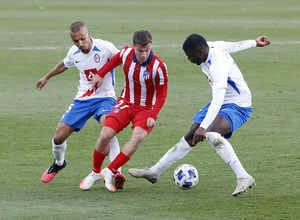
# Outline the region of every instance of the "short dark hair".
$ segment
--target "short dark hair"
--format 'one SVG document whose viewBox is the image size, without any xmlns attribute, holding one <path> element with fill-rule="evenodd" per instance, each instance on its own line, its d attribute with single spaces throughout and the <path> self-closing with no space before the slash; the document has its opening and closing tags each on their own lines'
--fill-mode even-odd
<svg viewBox="0 0 300 220">
<path fill-rule="evenodd" d="M 183 50 L 192 50 L 198 47 L 208 47 L 208 45 L 205 39 L 205 38 L 198 34 L 190 34 L 192 35 L 188 36 L 183 44 Z"/>
<path fill-rule="evenodd" d="M 139 44 L 142 46 L 145 46 L 149 44 L 150 43 L 152 43 L 152 36 L 149 31 L 145 30 L 138 30 L 134 32 L 133 39 L 133 43 L 134 45 Z"/>
<path fill-rule="evenodd" d="M 70 25 L 69 31 L 73 33 L 78 33 L 76 32 L 80 31 L 81 26 L 82 27 L 85 27 L 87 30 L 87 28 L 84 22 L 80 21 L 76 21 L 78 22 L 74 22 L 74 23 Z"/>
</svg>

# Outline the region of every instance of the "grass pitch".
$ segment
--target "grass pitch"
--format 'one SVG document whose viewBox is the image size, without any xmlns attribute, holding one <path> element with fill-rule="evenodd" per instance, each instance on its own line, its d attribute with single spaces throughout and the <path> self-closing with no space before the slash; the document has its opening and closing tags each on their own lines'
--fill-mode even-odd
<svg viewBox="0 0 300 220">
<path fill-rule="evenodd" d="M 149 1 L 129 1 L 125 0 L 105 1 L 54 0 L 50 1 L 18 0 L 6 1 L 0 0 L 0 34 L 2 41 L 0 46 L 1 86 L 0 130 L 1 168 L 0 219 L 220 219 L 299 219 L 299 169 L 299 146 L 300 104 L 299 100 L 300 12 L 300 2 L 295 0 L 251 1 L 175 1 L 171 0 Z M 39 179 L 53 161 L 51 142 L 58 121 L 76 94 L 78 83 L 78 74 L 75 68 L 51 79 L 41 93 L 34 88 L 37 80 L 43 76 L 60 60 L 64 57 L 72 43 L 68 33 L 69 24 L 78 20 L 85 21 L 93 37 L 112 41 L 119 49 L 131 43 L 133 32 L 138 29 L 148 29 L 153 35 L 153 50 L 167 63 L 169 74 L 169 90 L 168 97 L 153 131 L 130 161 L 122 169 L 128 179 L 122 192 L 110 193 L 104 187 L 103 182 L 98 182 L 88 191 L 81 191 L 78 184 L 91 171 L 93 150 L 100 131 L 98 124 L 92 118 L 81 132 L 73 134 L 68 140 L 68 148 L 66 154 L 68 165 L 52 182 L 45 184 Z M 151 166 L 190 129 L 193 114 L 211 100 L 211 89 L 199 67 L 188 62 L 181 48 L 183 42 L 190 33 L 200 33 L 209 41 L 220 40 L 235 41 L 267 35 L 273 43 L 267 48 L 255 48 L 233 54 L 253 94 L 253 114 L 249 121 L 233 135 L 230 141 L 244 166 L 256 180 L 257 186 L 241 196 L 231 197 L 235 185 L 235 175 L 219 157 L 207 142 L 198 144 L 188 155 L 165 171 L 156 184 L 152 185 L 145 180 L 132 178 L 127 172 L 128 168 Z M 191 163 L 198 169 L 200 178 L 197 187 L 187 191 L 179 190 L 172 181 L 173 170 L 181 163 Z M 129 127 L 117 136 L 122 146 L 129 140 L 131 132 Z M 123 87 L 123 72 L 117 67 L 117 95 Z"/>
</svg>

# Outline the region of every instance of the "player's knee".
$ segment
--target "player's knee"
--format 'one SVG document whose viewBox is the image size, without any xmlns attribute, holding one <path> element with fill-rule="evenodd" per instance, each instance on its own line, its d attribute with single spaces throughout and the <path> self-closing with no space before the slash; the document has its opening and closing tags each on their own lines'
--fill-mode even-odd
<svg viewBox="0 0 300 220">
<path fill-rule="evenodd" d="M 194 146 L 192 144 L 195 132 L 195 129 L 190 129 L 190 131 L 184 135 L 184 138 L 189 145 L 192 146 Z"/>
<path fill-rule="evenodd" d="M 102 132 L 98 140 L 99 145 L 105 145 L 109 144 L 109 143 L 111 139 L 109 135 L 107 133 L 103 132 Z"/>
<path fill-rule="evenodd" d="M 100 145 L 107 145 L 110 141 L 115 135 L 116 133 L 112 128 L 108 127 L 103 127 L 99 138 L 98 141 L 100 143 L 102 144 Z"/>
<path fill-rule="evenodd" d="M 137 127 L 135 127 L 131 138 L 129 142 L 127 143 L 130 148 L 135 151 L 137 150 L 145 138 L 147 137 L 148 133 L 144 129 Z"/>
<path fill-rule="evenodd" d="M 62 122 L 60 122 L 57 127 L 53 138 L 53 142 L 55 145 L 59 145 L 63 144 L 72 133 L 75 129 L 75 128 L 68 125 Z"/>
<path fill-rule="evenodd" d="M 207 132 L 206 134 L 206 138 L 209 143 L 216 149 L 220 148 L 222 143 L 222 138 L 220 134 L 216 132 Z"/>
<path fill-rule="evenodd" d="M 133 147 L 138 148 L 143 141 L 145 139 L 146 135 L 138 133 L 137 134 L 133 134 L 130 141 L 132 146 L 135 146 Z"/>
<path fill-rule="evenodd" d="M 64 143 L 65 142 L 65 138 L 61 136 L 57 135 L 55 135 L 53 139 L 53 143 L 56 145 L 60 145 Z"/>
</svg>

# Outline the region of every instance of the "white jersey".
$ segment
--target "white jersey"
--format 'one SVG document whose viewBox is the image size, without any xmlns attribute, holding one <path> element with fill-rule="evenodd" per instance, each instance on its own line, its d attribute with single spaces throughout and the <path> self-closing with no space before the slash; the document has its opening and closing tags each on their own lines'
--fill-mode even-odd
<svg viewBox="0 0 300 220">
<path fill-rule="evenodd" d="M 206 61 L 201 64 L 202 70 L 205 74 L 212 88 L 212 93 L 213 97 L 211 105 L 205 118 L 201 124 L 201 127 L 207 128 L 215 118 L 223 104 L 235 104 L 241 107 L 250 107 L 252 104 L 251 97 L 251 93 L 246 83 L 240 70 L 235 62 L 232 58 L 229 53 L 231 53 L 239 51 L 253 47 L 256 47 L 256 40 L 245 40 L 247 41 L 233 42 L 227 42 L 221 41 L 211 42 L 207 42 L 209 46 L 209 53 Z"/>
<path fill-rule="evenodd" d="M 94 75 L 100 69 L 115 55 L 120 51 L 110 42 L 99 39 L 92 39 L 93 43 L 91 51 L 87 54 L 82 53 L 80 49 L 77 46 L 73 45 L 70 49 L 67 55 L 64 59 L 64 64 L 66 68 L 70 68 L 76 66 L 79 71 L 79 83 L 78 92 L 74 99 L 81 100 L 85 100 L 95 98 L 103 98 L 110 97 L 116 99 L 115 90 L 114 91 L 115 83 L 115 74 L 113 69 L 110 74 L 106 74 L 102 83 L 99 88 L 97 88 L 95 92 L 92 88 L 91 80 Z"/>
</svg>

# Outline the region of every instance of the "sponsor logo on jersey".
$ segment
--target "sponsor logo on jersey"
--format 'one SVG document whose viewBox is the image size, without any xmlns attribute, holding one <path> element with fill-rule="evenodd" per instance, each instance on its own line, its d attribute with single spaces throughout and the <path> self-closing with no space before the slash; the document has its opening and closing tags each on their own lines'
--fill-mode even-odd
<svg viewBox="0 0 300 220">
<path fill-rule="evenodd" d="M 100 62 L 100 58 L 99 54 L 95 54 L 94 57 L 95 62 L 98 63 Z"/>
</svg>

